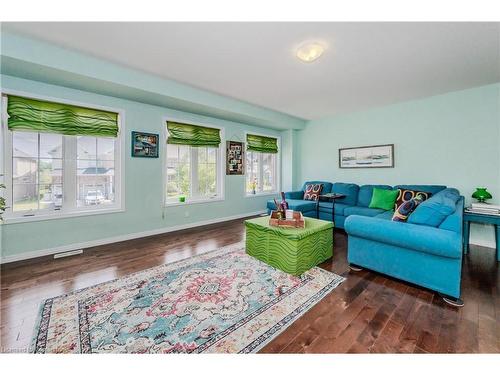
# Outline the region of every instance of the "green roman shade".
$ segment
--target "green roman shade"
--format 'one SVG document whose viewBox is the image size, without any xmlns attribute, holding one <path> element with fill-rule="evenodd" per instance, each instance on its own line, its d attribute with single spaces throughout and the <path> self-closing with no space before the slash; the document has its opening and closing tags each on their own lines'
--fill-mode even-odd
<svg viewBox="0 0 500 375">
<path fill-rule="evenodd" d="M 167 121 L 168 136 L 167 143 L 170 144 L 187 145 L 197 147 L 219 147 L 221 141 L 219 129 L 187 124 Z"/>
<path fill-rule="evenodd" d="M 251 134 L 247 134 L 247 150 L 265 153 L 278 153 L 277 139 L 272 137 L 268 137 L 257 135 Z"/>
<path fill-rule="evenodd" d="M 111 112 L 58 103 L 9 95 L 7 107 L 8 119 L 8 128 L 12 131 L 26 131 L 55 133 L 67 135 L 117 137 L 118 131 L 118 114 Z"/>
</svg>

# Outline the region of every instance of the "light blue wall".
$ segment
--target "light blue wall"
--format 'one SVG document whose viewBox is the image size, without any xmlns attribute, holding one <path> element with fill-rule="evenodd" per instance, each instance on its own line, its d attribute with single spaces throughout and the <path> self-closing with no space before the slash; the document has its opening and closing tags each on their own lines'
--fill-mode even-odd
<svg viewBox="0 0 500 375">
<path fill-rule="evenodd" d="M 293 186 L 293 176 L 294 166 L 293 162 L 294 150 L 296 146 L 295 141 L 296 136 L 294 130 L 290 129 L 282 132 L 281 142 L 282 146 L 281 149 L 282 171 L 282 188 L 284 191 L 288 191 L 292 190 Z"/>
<path fill-rule="evenodd" d="M 440 184 L 457 187 L 468 199 L 477 186 L 486 186 L 494 197 L 493 202 L 500 204 L 500 129 L 499 100 L 500 83 L 477 88 L 465 90 L 346 115 L 342 115 L 309 122 L 304 130 L 297 131 L 298 138 L 295 188 L 299 187 L 302 181 L 309 179 L 321 179 L 333 181 L 352 182 L 360 184 L 381 183 L 394 185 L 403 183 Z M 395 143 L 395 168 L 383 169 L 338 169 L 338 148 L 382 144 Z M 472 242 L 493 246 L 494 242 L 492 227 L 473 226 Z"/>
<path fill-rule="evenodd" d="M 163 213 L 162 202 L 163 198 L 162 163 L 165 147 L 160 147 L 160 159 L 130 158 L 130 131 L 137 130 L 162 134 L 164 124 L 162 120 L 166 116 L 172 116 L 177 119 L 188 121 L 201 121 L 225 128 L 225 136 L 227 140 L 244 140 L 246 130 L 274 136 L 282 136 L 279 131 L 250 126 L 238 123 L 181 112 L 169 109 L 116 98 L 8 76 L 1 76 L 2 88 L 16 90 L 90 104 L 112 107 L 125 110 L 124 132 L 126 136 L 125 145 L 125 202 L 126 212 L 83 217 L 62 219 L 16 224 L 5 224 L 1 226 L 3 243 L 2 256 L 6 257 L 34 251 L 135 233 L 160 229 L 191 223 L 261 211 L 265 208 L 265 202 L 270 197 L 244 197 L 245 176 L 225 176 L 225 201 L 166 208 Z"/>
</svg>

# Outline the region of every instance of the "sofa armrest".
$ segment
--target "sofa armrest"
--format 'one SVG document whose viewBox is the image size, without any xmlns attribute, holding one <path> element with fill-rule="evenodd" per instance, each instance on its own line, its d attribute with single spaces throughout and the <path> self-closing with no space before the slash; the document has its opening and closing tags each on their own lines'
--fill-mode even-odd
<svg viewBox="0 0 500 375">
<path fill-rule="evenodd" d="M 288 199 L 299 199 L 297 200 L 303 199 L 304 192 L 301 190 L 297 191 L 285 192 L 285 198 Z"/>
<path fill-rule="evenodd" d="M 350 235 L 392 245 L 445 257 L 454 258 L 460 258 L 462 253 L 462 240 L 460 235 L 452 231 L 421 225 L 386 220 L 377 218 L 352 215 L 345 220 L 345 231 Z"/>
</svg>

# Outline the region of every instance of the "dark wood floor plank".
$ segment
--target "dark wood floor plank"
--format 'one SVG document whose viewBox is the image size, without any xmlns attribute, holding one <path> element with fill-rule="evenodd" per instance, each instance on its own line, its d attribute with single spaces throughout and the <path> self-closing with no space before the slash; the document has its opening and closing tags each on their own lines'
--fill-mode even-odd
<svg viewBox="0 0 500 375">
<path fill-rule="evenodd" d="M 397 347 L 399 343 L 399 338 L 405 326 L 401 324 L 392 319 L 389 319 L 379 336 L 368 350 L 372 353 L 395 353 Z"/>
<path fill-rule="evenodd" d="M 358 317 L 362 320 L 374 310 L 373 303 L 376 301 L 375 296 L 382 287 L 385 280 L 381 275 L 366 275 L 366 279 L 372 280 L 361 293 L 359 293 L 355 299 L 350 298 L 346 298 L 346 304 L 330 313 L 331 320 L 318 337 L 308 345 L 307 352 L 316 353 L 345 352 L 348 348 L 344 350 L 338 348 L 351 336 L 354 335 L 355 329 L 359 329 L 359 323 L 354 327 L 350 327 L 351 323 Z M 371 307 L 368 305 L 372 303 Z"/>
<path fill-rule="evenodd" d="M 438 343 L 439 328 L 437 329 L 435 328 L 440 326 L 442 319 L 442 309 L 444 302 L 439 298 L 434 298 L 428 306 L 427 312 L 427 316 L 422 319 L 422 323 L 420 327 L 419 326 L 420 334 L 416 343 L 416 347 L 425 352 L 429 352 L 431 353 L 436 351 Z"/>
<path fill-rule="evenodd" d="M 392 280 L 388 280 L 385 284 L 385 287 L 380 295 L 375 298 L 380 298 L 382 303 L 375 315 L 361 333 L 358 337 L 356 341 L 349 350 L 349 352 L 363 352 L 367 350 L 370 351 L 374 344 L 389 321 L 390 318 L 404 295 L 403 291 L 407 288 L 398 288 Z M 362 347 L 365 350 L 361 350 Z"/>
<path fill-rule="evenodd" d="M 347 260 L 347 237 L 343 231 L 336 231 L 334 257 L 319 266 L 348 278 L 344 282 L 262 349 L 261 353 L 327 353 L 338 352 L 361 353 L 449 353 L 500 352 L 500 269 L 493 250 L 476 246 L 464 258 L 462 284 L 462 296 L 466 304 L 463 309 L 447 306 L 439 296 L 427 290 L 366 270 L 355 272 L 349 270 Z M 83 255 L 55 260 L 49 257 L 1 265 L 0 308 L 0 347 L 4 350 L 25 350 L 29 344 L 39 305 L 45 299 L 163 264 L 170 263 L 244 240 L 244 227 L 241 220 L 234 221 L 86 249 Z"/>
</svg>

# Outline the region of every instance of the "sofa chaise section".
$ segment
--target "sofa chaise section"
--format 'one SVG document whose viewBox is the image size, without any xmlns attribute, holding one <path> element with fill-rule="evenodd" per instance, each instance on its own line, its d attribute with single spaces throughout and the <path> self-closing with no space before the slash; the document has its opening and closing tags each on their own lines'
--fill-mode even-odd
<svg viewBox="0 0 500 375">
<path fill-rule="evenodd" d="M 444 189 L 419 206 L 413 214 L 417 223 L 392 221 L 386 213 L 372 217 L 367 217 L 356 215 L 349 216 L 345 223 L 345 229 L 348 234 L 348 261 L 351 265 L 358 266 L 372 270 L 428 288 L 444 295 L 447 302 L 460 305 L 460 286 L 462 259 L 462 220 L 464 201 L 456 189 Z M 436 210 L 436 215 L 430 215 L 430 210 Z M 433 218 L 441 215 L 439 223 Z M 424 221 L 432 216 L 433 220 Z"/>
</svg>

